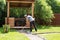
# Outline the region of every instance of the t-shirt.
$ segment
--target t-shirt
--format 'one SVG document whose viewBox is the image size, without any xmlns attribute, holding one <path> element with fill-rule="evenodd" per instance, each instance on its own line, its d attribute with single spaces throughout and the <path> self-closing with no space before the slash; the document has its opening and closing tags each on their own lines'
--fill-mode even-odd
<svg viewBox="0 0 60 40">
<path fill-rule="evenodd" d="M 27 17 L 30 22 L 35 20 L 32 16 L 28 15 Z"/>
</svg>

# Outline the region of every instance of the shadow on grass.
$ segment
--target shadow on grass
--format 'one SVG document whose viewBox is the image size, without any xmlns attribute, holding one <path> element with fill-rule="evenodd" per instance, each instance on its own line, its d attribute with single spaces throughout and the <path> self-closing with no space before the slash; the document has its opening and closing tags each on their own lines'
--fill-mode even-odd
<svg viewBox="0 0 60 40">
<path fill-rule="evenodd" d="M 10 29 L 10 32 L 16 32 L 16 29 Z"/>
<path fill-rule="evenodd" d="M 36 25 L 37 27 L 37 29 L 48 29 L 52 26 L 40 25 Z"/>
</svg>

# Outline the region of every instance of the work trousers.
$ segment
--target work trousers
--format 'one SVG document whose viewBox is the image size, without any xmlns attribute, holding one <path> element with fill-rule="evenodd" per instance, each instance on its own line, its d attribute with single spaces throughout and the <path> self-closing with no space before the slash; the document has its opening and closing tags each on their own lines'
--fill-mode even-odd
<svg viewBox="0 0 60 40">
<path fill-rule="evenodd" d="M 32 21 L 30 22 L 30 32 L 32 32 L 32 28 L 34 27 L 35 31 L 37 31 L 37 29 L 35 25 L 35 21 Z M 32 26 L 34 26 L 32 27 Z"/>
</svg>

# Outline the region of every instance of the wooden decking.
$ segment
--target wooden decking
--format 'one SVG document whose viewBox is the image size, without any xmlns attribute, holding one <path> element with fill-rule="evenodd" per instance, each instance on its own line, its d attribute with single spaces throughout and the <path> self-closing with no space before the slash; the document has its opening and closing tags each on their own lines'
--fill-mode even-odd
<svg viewBox="0 0 60 40">
<path fill-rule="evenodd" d="M 31 27 L 21 26 L 17 26 L 13 27 L 10 28 L 29 28 Z"/>
</svg>

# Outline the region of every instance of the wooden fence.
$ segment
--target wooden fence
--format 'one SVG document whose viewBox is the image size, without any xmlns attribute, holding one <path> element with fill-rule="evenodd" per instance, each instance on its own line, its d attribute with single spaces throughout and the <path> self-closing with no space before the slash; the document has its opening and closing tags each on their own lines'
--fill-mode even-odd
<svg viewBox="0 0 60 40">
<path fill-rule="evenodd" d="M 60 14 L 57 13 L 53 15 L 56 17 L 52 20 L 51 25 L 56 26 L 60 26 Z M 46 23 L 43 24 L 43 20 L 37 19 L 37 22 L 41 25 L 44 25 Z M 47 25 L 48 25 L 48 24 L 47 23 Z"/>
<path fill-rule="evenodd" d="M 51 25 L 58 26 L 60 26 L 60 14 L 54 14 L 55 17 L 52 22 Z"/>
</svg>

